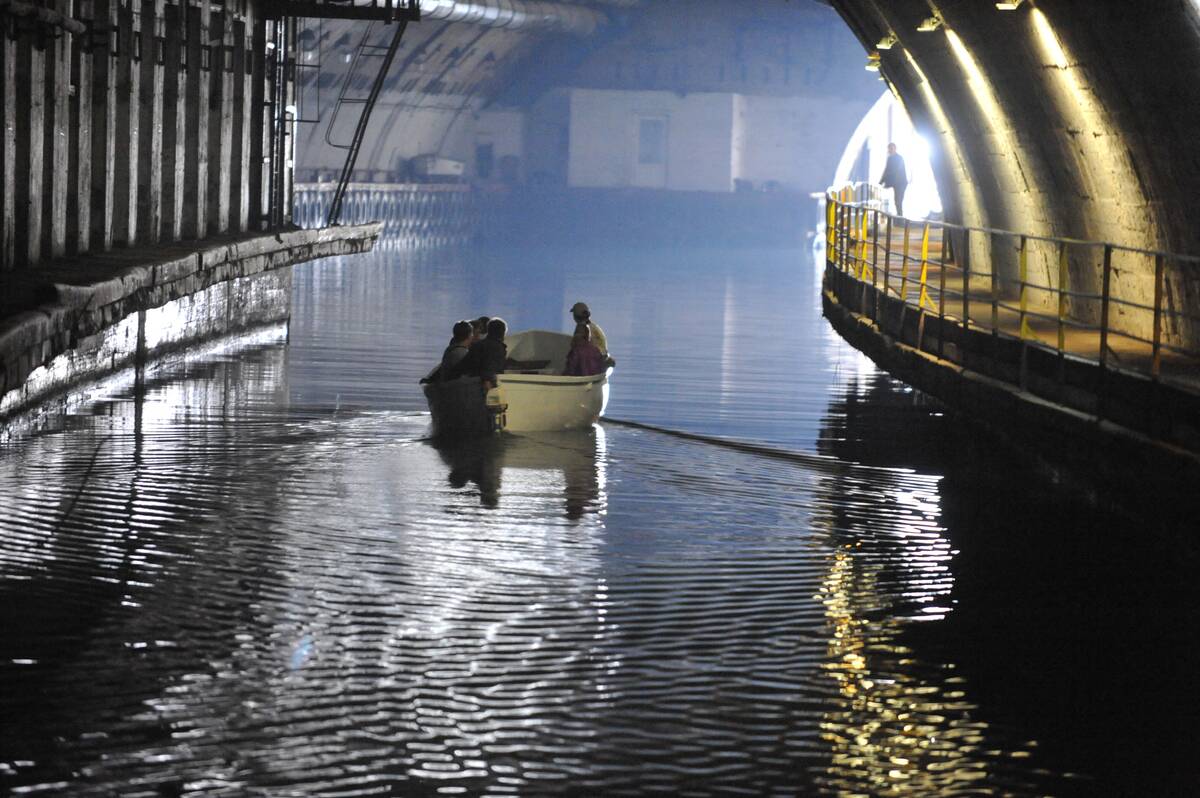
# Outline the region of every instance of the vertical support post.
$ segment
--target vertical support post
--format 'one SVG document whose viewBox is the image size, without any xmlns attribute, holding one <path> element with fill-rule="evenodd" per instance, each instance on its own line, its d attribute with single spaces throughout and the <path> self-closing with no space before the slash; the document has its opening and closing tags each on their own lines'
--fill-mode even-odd
<svg viewBox="0 0 1200 798">
<path fill-rule="evenodd" d="M 211 111 L 208 133 L 209 168 L 208 173 L 208 233 L 215 234 L 226 231 L 229 226 L 229 216 L 233 111 L 232 92 L 233 84 L 232 61 L 232 14 L 223 8 L 211 8 L 209 39 L 212 43 L 209 74 L 210 84 L 209 102 Z"/>
<path fill-rule="evenodd" d="M 162 234 L 163 188 L 164 98 L 165 36 L 165 15 L 164 0 L 141 0 L 140 120 L 137 208 L 138 212 L 138 230 L 143 241 L 158 242 Z"/>
<path fill-rule="evenodd" d="M 838 200 L 826 195 L 826 260 L 831 260 L 834 252 L 834 239 L 838 231 Z"/>
<path fill-rule="evenodd" d="M 231 191 L 229 204 L 230 228 L 240 232 L 248 230 L 249 210 L 249 174 L 251 170 L 249 161 L 251 112 L 250 105 L 251 94 L 249 69 L 251 56 L 247 34 L 247 23 L 244 17 L 234 22 L 232 34 L 233 49 L 232 80 L 233 91 L 232 130 L 230 164 Z"/>
<path fill-rule="evenodd" d="M 877 281 L 879 236 L 879 211 L 873 208 L 871 212 L 872 240 L 871 273 L 871 284 L 874 289 L 877 285 Z"/>
<path fill-rule="evenodd" d="M 160 240 L 176 241 L 181 238 L 183 227 L 185 142 L 187 133 L 187 73 L 184 67 L 184 51 L 187 34 L 186 27 L 189 23 L 186 11 L 186 0 L 179 0 L 164 6 L 163 87 L 161 192 L 162 203 Z"/>
<path fill-rule="evenodd" d="M 1019 252 L 1019 279 L 1020 285 L 1019 292 L 1019 325 L 1018 329 L 1019 337 L 1023 340 L 1036 338 L 1027 321 L 1028 307 L 1028 257 L 1027 248 L 1028 244 L 1027 237 L 1023 235 L 1020 237 Z"/>
<path fill-rule="evenodd" d="M 40 262 L 42 232 L 43 154 L 44 142 L 45 62 L 44 51 L 34 44 L 33 36 L 19 37 L 16 76 L 15 203 L 15 226 L 20 235 L 16 247 L 17 264 L 26 266 Z"/>
<path fill-rule="evenodd" d="M 884 271 L 884 296 L 886 297 L 890 292 L 890 264 L 892 244 L 892 230 L 893 218 L 889 213 L 887 216 L 885 239 L 886 238 L 885 248 Z"/>
<path fill-rule="evenodd" d="M 827 195 L 826 200 L 826 260 L 832 260 L 835 253 L 836 245 L 836 225 L 838 202 L 833 198 Z"/>
<path fill-rule="evenodd" d="M 1066 321 L 1068 305 L 1068 294 L 1067 289 L 1069 274 L 1068 244 L 1064 241 L 1060 244 L 1059 251 L 1058 274 L 1058 303 L 1057 326 L 1058 374 L 1059 383 L 1065 382 L 1065 356 L 1066 348 L 1065 339 Z"/>
<path fill-rule="evenodd" d="M 65 32 L 47 40 L 45 58 L 45 101 L 42 215 L 44 219 L 42 249 L 44 256 L 61 257 L 66 253 L 69 138 L 74 133 L 69 124 L 69 92 L 71 69 L 71 43 L 74 36 Z M 48 6 L 69 17 L 71 9 L 70 0 L 52 0 Z"/>
<path fill-rule="evenodd" d="M 274 20 L 268 23 L 267 36 L 267 46 L 270 53 L 265 70 L 266 80 L 266 116 L 265 120 L 266 140 L 264 147 L 265 157 L 265 174 L 264 178 L 266 190 L 264 213 L 267 228 L 274 227 L 276 222 L 277 170 L 279 157 L 278 108 L 278 96 L 280 69 L 279 37 L 280 21 Z"/>
<path fill-rule="evenodd" d="M 1112 255 L 1112 245 L 1106 244 L 1104 248 L 1099 351 L 1099 374 L 1097 404 L 1097 415 L 1101 418 L 1105 417 L 1105 401 L 1107 390 L 1108 335 L 1109 327 L 1111 287 Z"/>
<path fill-rule="evenodd" d="M 1152 351 L 1151 375 L 1156 380 L 1160 377 L 1161 357 L 1162 321 L 1162 303 L 1164 291 L 1164 256 L 1160 253 L 1155 255 L 1155 270 Z"/>
<path fill-rule="evenodd" d="M 952 231 L 944 225 L 941 229 L 942 235 L 942 244 L 939 262 L 939 269 L 938 330 L 938 357 L 942 358 L 944 354 L 945 324 L 945 295 L 949 245 L 952 240 Z"/>
<path fill-rule="evenodd" d="M 850 227 L 851 245 L 850 262 L 851 272 L 857 279 L 860 275 L 862 263 L 861 258 L 861 250 L 862 246 L 860 230 L 861 207 L 856 205 L 851 206 L 850 219 Z"/>
<path fill-rule="evenodd" d="M 135 14 L 131 0 L 120 0 L 118 11 L 118 46 L 116 92 L 116 145 L 114 153 L 114 238 L 117 243 L 128 246 L 137 242 L 138 164 L 140 121 L 140 14 Z"/>
<path fill-rule="evenodd" d="M 902 266 L 902 275 L 900 293 L 901 300 L 907 304 L 907 287 L 910 238 L 910 223 L 907 217 L 904 220 L 904 227 L 903 250 L 901 268 Z"/>
<path fill-rule="evenodd" d="M 962 326 L 959 350 L 960 350 L 960 364 L 966 367 L 969 349 L 970 331 L 970 256 L 971 232 L 970 228 L 964 228 L 963 233 L 962 261 L 961 265 L 962 273 Z"/>
<path fill-rule="evenodd" d="M 879 209 L 872 209 L 871 214 L 872 236 L 871 277 L 872 294 L 873 298 L 871 306 L 871 319 L 878 319 L 880 304 L 880 297 L 877 289 L 878 275 L 879 223 Z"/>
<path fill-rule="evenodd" d="M 250 127 L 249 172 L 248 182 L 250 200 L 249 223 L 251 229 L 259 230 L 263 228 L 265 217 L 264 175 L 267 133 L 266 114 L 266 21 L 256 14 L 251 21 Z"/>
<path fill-rule="evenodd" d="M 999 301 L 999 287 L 998 270 L 994 256 L 989 271 L 990 288 L 991 310 L 991 331 L 994 339 L 998 341 L 999 329 L 998 311 Z M 995 251 L 993 246 L 993 257 Z"/>
<path fill-rule="evenodd" d="M 1067 242 L 1062 242 L 1059 247 L 1058 278 L 1058 298 L 1057 339 L 1057 348 L 1061 357 L 1065 352 L 1065 324 L 1067 312 L 1067 293 L 1066 289 L 1068 278 L 1068 246 Z"/>
<path fill-rule="evenodd" d="M 933 305 L 932 300 L 928 297 L 927 287 L 928 277 L 927 273 L 930 237 L 931 228 L 929 223 L 925 222 L 923 232 L 921 250 L 921 263 L 919 279 L 920 286 L 917 305 L 919 309 L 923 309 L 927 305 Z"/>
<path fill-rule="evenodd" d="M 70 136 L 68 157 L 67 228 L 67 251 L 72 254 L 86 252 L 90 247 L 91 178 L 92 116 L 92 67 L 94 54 L 83 36 L 73 36 L 71 51 L 71 79 L 74 89 L 69 101 Z M 92 19 L 94 13 L 92 0 L 81 0 L 76 10 L 82 19 Z"/>
<path fill-rule="evenodd" d="M 115 56 L 117 32 L 116 16 L 118 0 L 95 0 L 94 31 L 103 36 L 94 41 L 92 53 L 92 143 L 90 155 L 91 181 L 91 210 L 90 214 L 91 250 L 110 250 L 113 244 L 115 131 L 116 109 L 116 79 Z"/>
<path fill-rule="evenodd" d="M 16 113 L 16 42 L 5 35 L 0 35 L 0 134 L 3 138 L 0 144 L 0 238 L 0 272 L 15 268 L 15 187 L 16 153 L 15 147 L 17 122 Z"/>
<path fill-rule="evenodd" d="M 1101 309 L 1099 356 L 1100 367 L 1102 372 L 1107 368 L 1108 350 L 1108 338 L 1110 311 L 1112 256 L 1112 245 L 1106 244 L 1104 248 Z"/>
<path fill-rule="evenodd" d="M 844 223 L 846 208 L 844 204 L 839 203 L 838 210 L 837 235 L 837 241 L 836 262 L 840 270 L 844 269 L 845 251 L 845 223 Z"/>
<path fill-rule="evenodd" d="M 194 0 L 186 6 L 187 24 L 186 61 L 187 85 L 184 160 L 184 198 L 182 234 L 186 238 L 202 238 L 208 230 L 207 212 L 208 208 L 207 190 L 208 186 L 209 71 L 211 63 L 211 50 L 208 44 L 209 36 L 210 0 Z"/>
<path fill-rule="evenodd" d="M 285 35 L 283 45 L 283 113 L 282 118 L 284 126 L 282 131 L 284 150 L 281 163 L 282 179 L 282 195 L 280 204 L 281 216 L 279 223 L 284 226 L 291 223 L 294 211 L 294 192 L 296 77 L 295 49 L 298 36 L 298 20 L 294 17 L 289 17 L 284 22 Z M 396 23 L 402 30 L 408 24 L 404 21 Z M 397 44 L 400 37 L 397 33 Z M 394 51 L 390 57 L 394 59 Z"/>
<path fill-rule="evenodd" d="M 865 275 L 868 268 L 868 263 L 866 258 L 868 242 L 868 216 L 867 209 L 860 207 L 858 212 L 860 223 L 858 227 L 860 240 L 859 245 L 859 281 L 865 281 Z"/>
</svg>

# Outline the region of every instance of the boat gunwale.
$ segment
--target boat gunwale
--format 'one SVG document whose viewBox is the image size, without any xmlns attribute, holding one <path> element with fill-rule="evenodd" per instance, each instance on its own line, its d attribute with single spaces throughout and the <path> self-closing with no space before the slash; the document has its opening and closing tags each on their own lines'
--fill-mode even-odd
<svg viewBox="0 0 1200 798">
<path fill-rule="evenodd" d="M 567 387 L 583 385 L 607 381 L 609 371 L 594 375 L 574 376 L 547 374 L 502 373 L 497 375 L 499 383 L 542 385 L 560 387 Z"/>
</svg>

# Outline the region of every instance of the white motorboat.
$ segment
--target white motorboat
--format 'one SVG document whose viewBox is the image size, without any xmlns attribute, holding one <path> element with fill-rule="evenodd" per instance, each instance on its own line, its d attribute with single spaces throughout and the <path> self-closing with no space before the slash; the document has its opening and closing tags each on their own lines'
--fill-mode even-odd
<svg viewBox="0 0 1200 798">
<path fill-rule="evenodd" d="M 436 368 L 422 383 L 429 407 L 435 435 L 476 435 L 504 431 L 517 433 L 588 428 L 604 413 L 608 397 L 608 378 L 611 368 L 600 374 L 582 377 L 562 375 L 572 339 L 572 335 L 542 330 L 532 330 L 506 335 L 508 362 L 505 372 L 498 376 L 498 385 L 484 395 L 478 377 L 462 377 L 448 381 L 441 380 Z"/>
</svg>

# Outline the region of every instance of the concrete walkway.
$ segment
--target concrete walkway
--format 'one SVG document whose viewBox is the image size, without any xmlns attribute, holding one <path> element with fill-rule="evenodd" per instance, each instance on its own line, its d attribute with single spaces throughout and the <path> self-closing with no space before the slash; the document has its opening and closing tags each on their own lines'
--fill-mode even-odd
<svg viewBox="0 0 1200 798">
<path fill-rule="evenodd" d="M 35 401 L 45 392 L 39 389 L 36 396 L 22 390 L 30 374 L 61 354 L 100 347 L 101 332 L 132 316 L 229 281 L 250 277 L 313 259 L 371 250 L 382 226 L 371 224 L 308 230 L 297 229 L 221 236 L 195 241 L 115 250 L 53 261 L 30 270 L 0 274 L 0 415 Z M 121 367 L 114 357 L 107 367 Z"/>
<path fill-rule="evenodd" d="M 893 230 L 887 294 L 904 297 L 909 304 L 921 306 L 926 312 L 937 314 L 940 308 L 948 318 L 959 320 L 963 317 L 963 277 L 961 269 L 949 257 L 946 265 L 944 301 L 941 296 L 942 266 L 942 243 L 939 229 L 932 230 L 928 249 L 924 301 L 921 282 L 921 239 L 918 226 L 910 238 L 907 276 L 902 270 L 903 234 Z M 997 297 L 995 318 L 998 334 L 1028 341 L 1059 352 L 1059 322 L 1057 316 L 1057 298 L 1046 289 L 1030 290 L 1023 335 L 1019 295 L 1011 282 Z M 1153 347 L 1151 343 L 1109 329 L 1107 367 L 1150 376 L 1153 372 Z M 1160 349 L 1159 379 L 1200 394 L 1200 352 L 1191 355 L 1172 351 L 1164 347 Z M 1062 353 L 1095 362 L 1101 358 L 1101 332 L 1096 326 L 1074 321 L 1068 317 L 1062 325 Z M 970 328 L 988 331 L 993 329 L 993 301 L 990 275 L 972 275 L 968 285 Z M 873 240 L 868 239 L 865 252 L 868 265 L 863 279 L 883 290 L 885 272 L 883 267 L 885 240 L 882 235 L 878 242 L 878 266 L 871 275 Z M 853 274 L 858 275 L 858 261 L 850 257 L 846 266 Z M 850 253 L 856 257 L 859 252 L 859 241 L 851 238 Z M 1047 298 L 1055 306 L 1046 308 Z"/>
</svg>

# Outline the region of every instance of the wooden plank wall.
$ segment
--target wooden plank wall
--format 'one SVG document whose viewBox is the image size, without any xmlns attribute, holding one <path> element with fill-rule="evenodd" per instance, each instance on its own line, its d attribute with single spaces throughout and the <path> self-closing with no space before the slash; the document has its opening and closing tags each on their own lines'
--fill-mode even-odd
<svg viewBox="0 0 1200 798">
<path fill-rule="evenodd" d="M 287 207 L 274 209 L 277 223 L 291 219 L 290 179 L 278 180 L 292 163 L 290 123 L 276 124 L 271 100 L 292 97 L 294 70 L 276 58 L 294 59 L 294 38 L 279 34 L 295 25 L 265 19 L 261 0 L 48 0 L 44 6 L 89 26 L 90 33 L 75 34 L 53 24 L 0 14 L 0 271 L 29 269 L 52 258 L 129 246 L 174 241 L 266 228 L 271 214 L 268 176 L 276 175 L 277 198 Z"/>
</svg>

